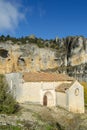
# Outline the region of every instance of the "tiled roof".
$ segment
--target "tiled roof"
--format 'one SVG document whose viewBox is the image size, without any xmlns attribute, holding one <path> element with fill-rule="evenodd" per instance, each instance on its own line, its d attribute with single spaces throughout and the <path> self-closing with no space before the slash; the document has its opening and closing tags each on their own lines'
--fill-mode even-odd
<svg viewBox="0 0 87 130">
<path fill-rule="evenodd" d="M 69 83 L 64 83 L 62 84 L 57 87 L 56 87 L 55 91 L 58 92 L 64 92 L 65 94 L 65 91 L 72 85 Z"/>
<path fill-rule="evenodd" d="M 54 73 L 56 74 L 52 73 L 48 73 L 40 72 L 41 73 L 37 72 L 27 72 L 23 73 L 23 78 L 25 82 L 38 82 L 45 81 L 49 82 L 58 81 L 72 81 L 73 79 L 74 78 L 67 76 L 69 75 L 62 74 L 58 74 Z"/>
<path fill-rule="evenodd" d="M 56 87 L 55 90 L 57 92 L 61 92 L 65 93 L 65 91 L 71 87 L 74 83 L 76 80 L 74 80 L 70 83 L 63 83 Z"/>
</svg>

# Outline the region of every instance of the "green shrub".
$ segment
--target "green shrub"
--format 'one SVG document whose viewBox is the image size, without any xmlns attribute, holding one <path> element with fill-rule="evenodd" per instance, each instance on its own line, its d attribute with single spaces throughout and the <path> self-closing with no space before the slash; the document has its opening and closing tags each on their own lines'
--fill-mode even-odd
<svg viewBox="0 0 87 130">
<path fill-rule="evenodd" d="M 53 130 L 53 127 L 49 125 L 47 125 L 46 128 L 46 130 Z"/>
<path fill-rule="evenodd" d="M 44 48 L 45 46 L 43 42 L 39 39 L 37 41 L 37 46 L 40 48 Z"/>
<path fill-rule="evenodd" d="M 7 113 L 8 114 L 16 112 L 18 108 L 18 105 L 12 95 L 9 88 L 4 75 L 0 75 L 0 112 L 3 113 Z"/>
</svg>

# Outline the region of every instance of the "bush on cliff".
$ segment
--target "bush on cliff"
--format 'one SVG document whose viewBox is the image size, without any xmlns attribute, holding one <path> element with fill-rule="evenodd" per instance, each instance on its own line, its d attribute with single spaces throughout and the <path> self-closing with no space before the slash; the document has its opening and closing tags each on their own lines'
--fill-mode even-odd
<svg viewBox="0 0 87 130">
<path fill-rule="evenodd" d="M 4 75 L 0 75 L 0 113 L 7 113 L 8 114 L 16 112 L 18 108 L 18 106 L 16 102 L 11 93 L 7 83 Z"/>
</svg>

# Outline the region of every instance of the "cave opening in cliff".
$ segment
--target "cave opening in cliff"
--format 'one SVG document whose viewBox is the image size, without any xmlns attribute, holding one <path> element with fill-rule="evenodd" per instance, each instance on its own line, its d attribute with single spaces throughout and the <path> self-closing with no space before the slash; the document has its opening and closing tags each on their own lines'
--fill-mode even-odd
<svg viewBox="0 0 87 130">
<path fill-rule="evenodd" d="M 25 61 L 24 58 L 20 57 L 18 59 L 18 65 L 24 66 L 25 65 Z"/>
<path fill-rule="evenodd" d="M 8 56 L 8 51 L 4 49 L 0 49 L 0 56 L 3 58 L 7 58 Z"/>
</svg>

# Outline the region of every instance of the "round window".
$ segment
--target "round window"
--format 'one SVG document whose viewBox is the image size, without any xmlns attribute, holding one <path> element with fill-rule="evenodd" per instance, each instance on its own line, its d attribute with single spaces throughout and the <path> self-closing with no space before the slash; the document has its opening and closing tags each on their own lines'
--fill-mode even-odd
<svg viewBox="0 0 87 130">
<path fill-rule="evenodd" d="M 77 87 L 75 90 L 75 95 L 78 96 L 79 94 L 79 89 Z"/>
</svg>

